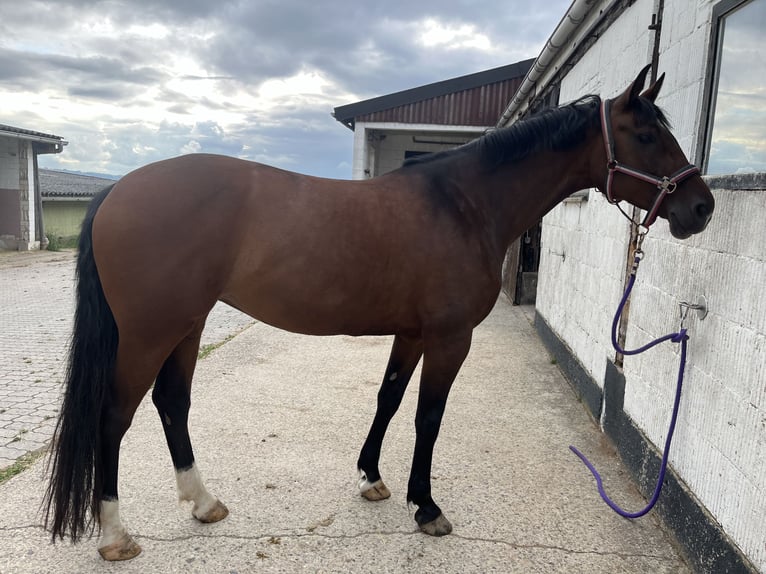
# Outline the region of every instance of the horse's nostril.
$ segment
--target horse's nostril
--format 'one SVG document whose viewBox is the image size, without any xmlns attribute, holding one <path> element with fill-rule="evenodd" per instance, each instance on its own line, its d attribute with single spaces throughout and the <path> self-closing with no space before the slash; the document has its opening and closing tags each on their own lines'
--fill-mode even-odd
<svg viewBox="0 0 766 574">
<path fill-rule="evenodd" d="M 712 206 L 707 202 L 701 202 L 696 205 L 694 210 L 697 216 L 702 219 L 706 219 L 710 217 L 712 213 Z"/>
</svg>

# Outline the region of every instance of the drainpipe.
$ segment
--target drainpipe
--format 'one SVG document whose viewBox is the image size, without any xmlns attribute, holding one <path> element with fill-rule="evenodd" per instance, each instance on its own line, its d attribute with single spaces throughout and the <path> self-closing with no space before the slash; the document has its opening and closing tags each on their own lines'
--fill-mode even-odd
<svg viewBox="0 0 766 574">
<path fill-rule="evenodd" d="M 547 72 L 556 73 L 557 67 L 552 65 L 562 56 L 572 51 L 574 47 L 570 41 L 574 32 L 578 29 L 594 7 L 602 0 L 574 0 L 572 4 L 547 42 L 525 77 L 521 85 L 503 114 L 497 123 L 497 127 L 503 127 L 522 115 L 536 95 L 538 85 L 544 86 Z"/>
</svg>

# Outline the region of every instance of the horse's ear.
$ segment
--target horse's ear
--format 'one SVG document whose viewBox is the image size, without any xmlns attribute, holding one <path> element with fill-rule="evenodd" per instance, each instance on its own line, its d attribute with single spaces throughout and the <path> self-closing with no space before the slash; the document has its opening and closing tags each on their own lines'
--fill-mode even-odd
<svg viewBox="0 0 766 574">
<path fill-rule="evenodd" d="M 664 72 L 655 82 L 654 84 L 649 87 L 646 91 L 641 94 L 641 97 L 645 98 L 654 103 L 662 86 L 665 76 Z"/>
<path fill-rule="evenodd" d="M 644 86 L 648 72 L 651 68 L 651 63 L 641 70 L 634 81 L 615 101 L 616 106 L 622 107 L 624 109 L 630 109 L 637 100 Z"/>
</svg>

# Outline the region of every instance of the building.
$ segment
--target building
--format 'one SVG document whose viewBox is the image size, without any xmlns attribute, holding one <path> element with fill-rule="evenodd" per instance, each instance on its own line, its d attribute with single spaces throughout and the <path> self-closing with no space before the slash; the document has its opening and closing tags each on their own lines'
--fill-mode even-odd
<svg viewBox="0 0 766 574">
<path fill-rule="evenodd" d="M 94 195 L 106 187 L 115 183 L 112 179 L 53 170 L 39 169 L 39 178 L 42 201 L 43 217 L 46 234 L 66 239 L 79 235 L 81 224 L 87 210 L 90 201 Z"/>
<path fill-rule="evenodd" d="M 766 228 L 762 222 L 766 207 L 766 70 L 764 32 L 766 25 L 766 0 L 574 0 L 497 124 L 504 127 L 533 110 L 593 93 L 612 98 L 625 88 L 645 64 L 654 63 L 652 74 L 667 73 L 659 100 L 675 127 L 673 131 L 689 159 L 701 167 L 716 199 L 716 211 L 706 232 L 682 242 L 672 237 L 663 221 L 653 226 L 643 245 L 645 254 L 624 329 L 630 349 L 679 329 L 679 301 L 706 301 L 707 317 L 693 315 L 687 323 L 690 337 L 684 389 L 665 488 L 655 510 L 675 532 L 697 572 L 766 572 L 766 295 Z M 646 495 L 652 491 L 670 417 L 679 358 L 677 346 L 670 345 L 636 357 L 620 357 L 611 346 L 610 323 L 626 284 L 627 263 L 633 239 L 626 220 L 594 189 L 579 200 L 560 204 L 543 219 L 536 315 L 536 327 Z"/>
<path fill-rule="evenodd" d="M 61 152 L 67 143 L 62 137 L 0 124 L 0 249 L 23 250 L 37 249 L 46 242 L 42 213 L 42 201 L 40 190 L 37 159 L 39 155 Z"/>
<path fill-rule="evenodd" d="M 532 62 L 528 60 L 522 62 L 419 87 L 335 108 L 333 115 L 335 119 L 354 131 L 353 179 L 363 179 L 378 176 L 400 167 L 406 158 L 460 146 L 482 135 L 494 126 L 498 117 L 520 85 Z"/>
</svg>

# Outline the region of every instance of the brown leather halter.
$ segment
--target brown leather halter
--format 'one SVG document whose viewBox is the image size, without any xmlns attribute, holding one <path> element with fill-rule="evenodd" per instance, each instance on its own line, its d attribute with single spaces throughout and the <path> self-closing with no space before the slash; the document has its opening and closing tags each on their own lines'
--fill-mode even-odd
<svg viewBox="0 0 766 574">
<path fill-rule="evenodd" d="M 673 193 L 681 182 L 690 177 L 700 173 L 699 168 L 692 164 L 688 164 L 669 176 L 659 177 L 653 174 L 629 167 L 617 161 L 615 157 L 615 147 L 612 135 L 612 129 L 610 113 L 612 100 L 603 100 L 601 107 L 601 123 L 607 158 L 608 175 L 606 185 L 606 195 L 609 202 L 613 204 L 618 204 L 619 200 L 614 197 L 612 188 L 615 173 L 621 173 L 655 185 L 659 190 L 652 206 L 648 211 L 641 225 L 647 229 L 656 219 L 660 205 L 667 195 Z M 621 212 L 632 222 L 634 221 L 620 208 Z"/>
</svg>

